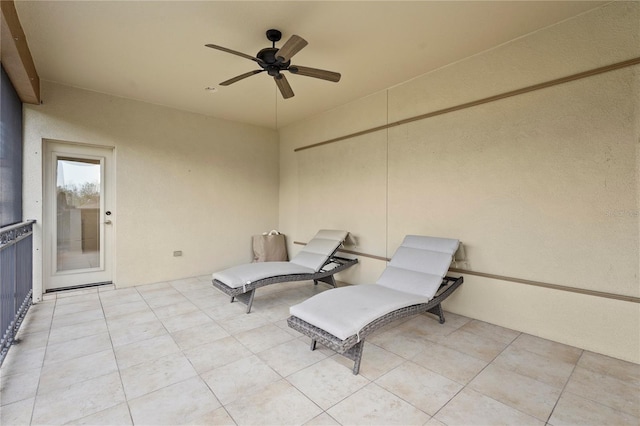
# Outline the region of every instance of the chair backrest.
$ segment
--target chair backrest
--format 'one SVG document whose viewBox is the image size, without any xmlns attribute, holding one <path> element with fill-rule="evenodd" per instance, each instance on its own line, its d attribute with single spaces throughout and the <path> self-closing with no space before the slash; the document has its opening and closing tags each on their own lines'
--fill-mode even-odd
<svg viewBox="0 0 640 426">
<path fill-rule="evenodd" d="M 377 284 L 402 291 L 432 298 L 435 294 L 448 270 L 454 255 L 458 248 L 459 240 L 424 236 L 408 235 L 392 257 L 387 267 L 378 280 Z"/>
<path fill-rule="evenodd" d="M 290 262 L 313 269 L 317 272 L 324 266 L 327 261 L 337 250 L 347 237 L 348 232 L 339 230 L 320 230 L 306 245 L 299 253 L 290 260 Z"/>
</svg>

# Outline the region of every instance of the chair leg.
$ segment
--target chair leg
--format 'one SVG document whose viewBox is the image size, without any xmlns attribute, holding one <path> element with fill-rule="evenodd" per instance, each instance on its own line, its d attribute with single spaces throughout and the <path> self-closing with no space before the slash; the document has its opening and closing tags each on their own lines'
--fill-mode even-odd
<svg viewBox="0 0 640 426">
<path fill-rule="evenodd" d="M 358 342 L 355 346 L 350 349 L 350 351 L 354 351 L 350 354 L 353 356 L 354 361 L 354 365 L 352 371 L 354 375 L 358 375 L 359 373 L 360 366 L 363 352 L 364 344 L 364 340 Z"/>
<path fill-rule="evenodd" d="M 333 275 L 331 275 L 330 278 L 331 283 L 330 284 L 334 287 L 332 288 L 337 288 L 337 284 Z"/>
<path fill-rule="evenodd" d="M 236 300 L 246 305 L 247 305 L 246 314 L 250 313 L 256 289 L 254 289 L 245 293 L 241 293 L 235 296 L 235 300 Z"/>
<path fill-rule="evenodd" d="M 441 306 L 441 304 L 439 304 L 427 311 L 438 316 L 439 318 L 439 323 L 444 325 L 445 321 L 444 312 Z"/>
<path fill-rule="evenodd" d="M 255 294 L 255 289 L 253 289 L 252 291 L 251 289 L 249 301 L 247 305 L 247 308 L 246 313 L 249 314 L 251 310 L 251 309 Z"/>
<path fill-rule="evenodd" d="M 354 365 L 352 371 L 354 375 L 358 375 L 364 346 L 364 340 L 360 340 L 360 341 L 350 348 L 343 353 L 344 356 L 354 361 Z"/>
<path fill-rule="evenodd" d="M 331 275 L 315 280 L 314 279 L 314 284 L 316 284 L 316 286 L 318 282 L 323 282 L 328 284 L 334 287 L 334 288 L 338 286 L 337 285 L 335 279 L 333 275 Z"/>
</svg>

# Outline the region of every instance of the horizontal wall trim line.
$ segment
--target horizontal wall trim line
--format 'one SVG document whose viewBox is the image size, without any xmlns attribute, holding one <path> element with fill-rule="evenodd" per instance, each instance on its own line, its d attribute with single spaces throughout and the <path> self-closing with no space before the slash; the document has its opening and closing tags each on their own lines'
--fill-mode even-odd
<svg viewBox="0 0 640 426">
<path fill-rule="evenodd" d="M 560 285 L 499 275 L 480 272 L 457 268 L 450 268 L 449 271 L 464 274 L 478 276 L 486 278 L 534 286 L 575 293 L 635 303 L 640 303 L 640 297 L 630 296 L 584 289 Z M 341 252 L 388 262 L 389 258 L 340 248 L 339 251 Z M 306 243 L 294 241 L 294 244 L 302 245 L 306 245 Z"/>
<path fill-rule="evenodd" d="M 575 74 L 544 82 L 473 101 L 442 109 L 378 126 L 346 135 L 294 149 L 294 152 L 305 150 L 371 133 L 416 121 L 484 104 L 519 95 L 566 83 L 639 64 L 640 64 L 640 57 L 636 57 L 628 60 L 593 69 Z"/>
<path fill-rule="evenodd" d="M 456 268 L 450 268 L 450 271 L 464 274 L 505 281 L 528 285 L 575 293 L 593 296 L 636 303 L 640 303 L 640 297 L 637 297 L 597 291 L 579 288 L 547 283 L 523 279 L 486 273 L 479 272 Z"/>
</svg>

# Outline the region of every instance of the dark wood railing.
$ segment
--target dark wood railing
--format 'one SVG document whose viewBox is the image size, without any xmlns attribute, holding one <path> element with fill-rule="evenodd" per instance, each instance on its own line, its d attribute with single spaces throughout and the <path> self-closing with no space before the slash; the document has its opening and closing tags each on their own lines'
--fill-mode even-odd
<svg viewBox="0 0 640 426">
<path fill-rule="evenodd" d="M 0 366 L 13 342 L 23 319 L 32 303 L 32 249 L 33 245 L 32 238 L 34 221 L 27 221 L 17 224 L 0 228 L 0 332 L 2 336 L 0 343 Z"/>
</svg>

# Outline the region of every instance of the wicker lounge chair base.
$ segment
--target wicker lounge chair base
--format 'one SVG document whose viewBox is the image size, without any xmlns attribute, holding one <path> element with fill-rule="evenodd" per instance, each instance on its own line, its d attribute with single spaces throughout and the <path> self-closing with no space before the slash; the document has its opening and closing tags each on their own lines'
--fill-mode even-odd
<svg viewBox="0 0 640 426">
<path fill-rule="evenodd" d="M 360 330 L 360 332 L 345 339 L 341 339 L 294 316 L 288 318 L 287 322 L 290 327 L 311 338 L 311 350 L 315 350 L 317 341 L 333 350 L 354 361 L 353 374 L 358 375 L 363 352 L 365 338 L 380 328 L 396 320 L 426 312 L 432 313 L 438 317 L 441 324 L 445 322 L 444 313 L 440 304 L 463 283 L 463 277 L 454 278 L 446 276 L 443 280 L 437 295 L 427 303 L 422 303 L 401 308 L 385 315 L 373 321 Z"/>
<path fill-rule="evenodd" d="M 278 283 L 298 281 L 308 281 L 313 280 L 315 286 L 320 282 L 326 283 L 335 288 L 337 284 L 333 275 L 358 263 L 358 259 L 350 259 L 334 256 L 329 259 L 324 268 L 317 272 L 313 273 L 292 274 L 275 276 L 254 281 L 244 286 L 238 287 L 231 287 L 216 279 L 212 280 L 212 285 L 231 297 L 231 302 L 238 301 L 247 306 L 246 313 L 250 313 L 254 299 L 256 289 L 269 285 Z"/>
</svg>

